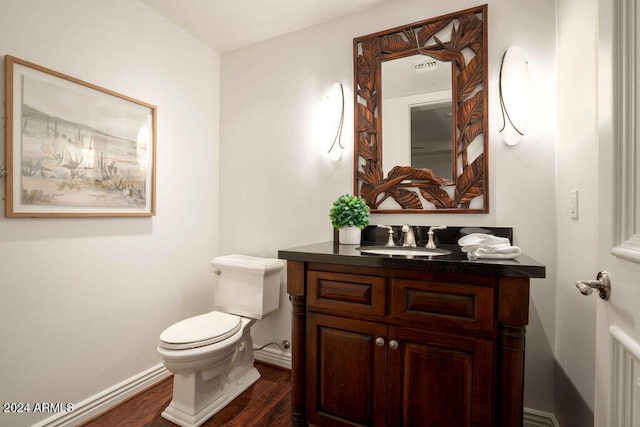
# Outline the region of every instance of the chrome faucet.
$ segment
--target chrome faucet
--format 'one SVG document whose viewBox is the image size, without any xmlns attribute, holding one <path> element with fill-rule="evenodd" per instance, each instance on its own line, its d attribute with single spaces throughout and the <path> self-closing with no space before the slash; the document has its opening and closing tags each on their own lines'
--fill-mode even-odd
<svg viewBox="0 0 640 427">
<path fill-rule="evenodd" d="M 413 230 L 413 229 L 410 225 L 406 224 L 402 226 L 402 231 L 404 234 L 404 239 L 403 246 L 406 247 L 416 247 L 416 243 L 415 236 Z"/>
</svg>

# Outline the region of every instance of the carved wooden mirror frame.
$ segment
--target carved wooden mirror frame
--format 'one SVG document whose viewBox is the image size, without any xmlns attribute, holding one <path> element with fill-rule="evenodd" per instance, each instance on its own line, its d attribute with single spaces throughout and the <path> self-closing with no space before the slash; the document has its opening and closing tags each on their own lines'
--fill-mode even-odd
<svg viewBox="0 0 640 427">
<path fill-rule="evenodd" d="M 488 181 L 487 46 L 487 5 L 473 8 L 399 27 L 354 39 L 355 122 L 354 185 L 355 193 L 363 197 L 373 213 L 484 213 L 489 212 Z M 453 146 L 453 180 L 435 176 L 431 169 L 398 165 L 393 167 L 385 178 L 382 166 L 381 63 L 386 60 L 394 59 L 422 53 L 438 60 L 452 62 Z M 468 158 L 468 148 L 478 137 L 482 147 L 480 154 L 472 160 Z M 380 208 L 381 203 L 389 198 L 395 200 L 400 207 L 395 209 Z M 471 200 L 482 195 L 482 206 L 470 208 Z"/>
</svg>

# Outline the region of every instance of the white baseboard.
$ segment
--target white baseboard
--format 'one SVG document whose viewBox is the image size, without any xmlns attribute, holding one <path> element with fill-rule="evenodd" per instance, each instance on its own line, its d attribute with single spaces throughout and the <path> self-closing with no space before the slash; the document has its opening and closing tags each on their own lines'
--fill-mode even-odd
<svg viewBox="0 0 640 427">
<path fill-rule="evenodd" d="M 286 352 L 278 348 L 271 348 L 267 347 L 260 350 L 254 350 L 254 355 L 255 359 L 269 364 L 281 367 L 286 369 L 291 370 L 292 364 L 291 352 Z"/>
<path fill-rule="evenodd" d="M 172 375 L 161 363 L 157 365 L 87 399 L 83 401 L 73 405 L 73 411 L 59 413 L 32 426 L 33 427 L 72 427 L 97 415 L 105 411 L 118 404 L 139 392 L 155 384 Z"/>
<path fill-rule="evenodd" d="M 553 414 L 525 407 L 524 410 L 523 423 L 523 427 L 560 427 L 558 423 Z"/>
<path fill-rule="evenodd" d="M 73 412 L 61 412 L 34 425 L 31 427 L 73 427 L 94 417 L 120 403 L 139 392 L 154 385 L 172 375 L 161 363 L 112 387 L 73 405 Z M 276 349 L 265 348 L 255 351 L 255 358 L 260 361 L 291 370 L 291 353 Z"/>
</svg>

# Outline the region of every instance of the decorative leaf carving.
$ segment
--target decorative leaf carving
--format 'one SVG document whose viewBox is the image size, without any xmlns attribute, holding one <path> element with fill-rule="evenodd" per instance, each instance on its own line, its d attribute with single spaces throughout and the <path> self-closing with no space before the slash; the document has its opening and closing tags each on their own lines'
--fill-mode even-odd
<svg viewBox="0 0 640 427">
<path fill-rule="evenodd" d="M 471 200 L 476 197 L 483 194 L 484 190 L 484 152 L 474 160 L 469 166 L 465 168 L 460 176 L 459 175 L 455 193 L 455 200 L 457 204 L 468 207 Z"/>
<path fill-rule="evenodd" d="M 452 20 L 442 20 L 432 23 L 428 23 L 420 28 L 416 35 L 417 39 L 418 46 L 424 46 L 430 38 L 434 36 L 438 32 L 447 26 Z"/>
<path fill-rule="evenodd" d="M 487 5 L 401 28 L 379 33 L 356 40 L 355 49 L 356 83 L 355 130 L 357 141 L 357 190 L 371 208 L 375 210 L 387 199 L 392 198 L 404 210 L 435 212 L 439 210 L 455 211 L 468 209 L 472 199 L 486 193 L 485 167 L 488 142 L 485 126 L 486 52 L 484 44 Z M 378 104 L 381 100 L 379 66 L 380 58 L 386 55 L 395 57 L 411 55 L 416 53 L 428 55 L 438 60 L 452 62 L 455 81 L 454 105 L 456 119 L 454 149 L 457 168 L 462 170 L 452 181 L 435 175 L 431 169 L 419 169 L 408 166 L 395 166 L 385 178 L 381 163 Z M 483 153 L 469 165 L 467 149 L 470 143 L 483 135 Z M 443 40 L 446 36 L 442 30 L 452 24 L 448 40 Z M 443 186 L 455 186 L 453 198 Z M 476 54 L 466 59 L 465 55 L 469 49 Z M 423 206 L 423 200 L 427 201 L 436 208 Z M 486 196 L 484 211 L 488 211 Z"/>
<path fill-rule="evenodd" d="M 470 124 L 462 135 L 459 141 L 458 145 L 457 150 L 459 154 L 467 150 L 468 145 L 471 144 L 476 137 L 484 132 L 484 124 L 482 120 L 478 120 Z"/>
<path fill-rule="evenodd" d="M 475 42 L 482 33 L 482 21 L 478 20 L 475 14 L 464 14 L 459 19 L 459 26 L 452 29 L 451 40 L 451 48 L 455 50 L 461 51 L 468 47 Z"/>
<path fill-rule="evenodd" d="M 482 129 L 482 122 L 484 115 L 484 101 L 482 91 L 478 91 L 474 96 L 460 104 L 458 111 L 458 129 L 460 129 L 461 135 L 457 149 L 458 153 L 466 150 L 468 145 L 473 141 L 473 138 L 469 139 L 469 129 L 474 128 L 476 132 Z M 479 123 L 480 129 L 474 126 Z"/>
<path fill-rule="evenodd" d="M 419 197 L 416 192 L 400 188 L 396 188 L 389 191 L 393 199 L 404 209 L 422 209 L 423 207 Z"/>
<path fill-rule="evenodd" d="M 421 193 L 424 198 L 431 203 L 438 209 L 445 209 L 443 208 L 451 209 L 457 207 L 456 203 L 449 195 L 445 190 L 439 187 L 421 187 L 420 190 Z"/>
<path fill-rule="evenodd" d="M 460 73 L 457 78 L 458 82 L 458 102 L 464 101 L 466 99 L 472 94 L 477 87 L 481 85 L 483 78 L 483 71 L 482 56 L 477 55 L 472 58 L 464 69 Z"/>
<path fill-rule="evenodd" d="M 361 104 L 356 104 L 358 119 L 358 124 L 357 131 L 367 133 L 377 133 L 376 124 L 376 120 L 374 116 L 372 111 L 368 109 L 365 105 Z"/>
<path fill-rule="evenodd" d="M 360 195 L 365 201 L 368 206 L 372 209 L 376 209 L 376 193 L 372 190 L 374 190 L 374 186 L 365 182 L 363 182 L 360 188 Z"/>
<path fill-rule="evenodd" d="M 365 88 L 371 93 L 375 93 L 376 78 L 377 70 L 377 58 L 379 54 L 379 42 L 377 38 L 374 38 L 362 43 L 362 53 L 358 58 L 358 84 L 361 88 Z"/>
<path fill-rule="evenodd" d="M 414 44 L 404 38 L 398 33 L 386 36 L 380 37 L 380 53 L 385 54 L 399 52 L 409 50 L 418 47 Z"/>
<path fill-rule="evenodd" d="M 362 168 L 362 171 L 358 172 L 358 178 L 362 183 L 360 194 L 370 208 L 375 208 L 377 196 L 380 192 L 377 185 L 382 181 L 384 181 L 382 171 L 380 165 L 377 161 L 366 161 Z"/>
<path fill-rule="evenodd" d="M 440 50 L 435 50 L 421 51 L 421 53 L 424 53 L 439 60 L 447 62 L 451 61 L 455 63 L 459 69 L 463 69 L 465 61 L 464 56 L 461 52 L 456 51 L 444 48 Z"/>
<path fill-rule="evenodd" d="M 396 166 L 388 173 L 388 178 L 391 180 L 395 180 L 402 176 L 402 181 L 410 179 L 413 180 L 427 181 L 429 183 L 433 185 L 441 185 L 442 179 L 436 176 L 431 169 L 423 168 L 418 169 L 408 166 Z"/>
<path fill-rule="evenodd" d="M 358 138 L 358 152 L 360 156 L 366 160 L 377 160 L 377 155 L 376 150 L 370 142 L 366 135 L 361 133 Z"/>
<path fill-rule="evenodd" d="M 363 167 L 362 171 L 358 173 L 358 177 L 364 182 L 370 184 L 377 184 L 383 180 L 383 175 L 382 171 L 378 162 L 367 161 Z"/>
</svg>

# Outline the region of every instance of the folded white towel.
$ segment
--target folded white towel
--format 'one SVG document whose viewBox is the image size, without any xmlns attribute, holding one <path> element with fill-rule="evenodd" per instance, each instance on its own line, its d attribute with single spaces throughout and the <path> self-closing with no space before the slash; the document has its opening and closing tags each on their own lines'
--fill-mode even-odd
<svg viewBox="0 0 640 427">
<path fill-rule="evenodd" d="M 498 246 L 488 247 L 482 247 L 478 248 L 473 252 L 484 254 L 511 254 L 515 253 L 520 256 L 521 250 L 518 246 L 502 245 Z"/>
<path fill-rule="evenodd" d="M 473 261 L 479 259 L 492 259 L 507 260 L 514 259 L 522 254 L 519 248 L 517 252 L 507 253 L 489 253 L 479 252 L 479 250 L 468 252 L 467 255 L 468 259 Z"/>
<path fill-rule="evenodd" d="M 464 236 L 458 240 L 458 244 L 461 246 L 481 245 L 486 246 L 491 246 L 499 244 L 511 244 L 508 238 L 501 237 L 480 233 L 473 233 L 468 235 Z"/>
<path fill-rule="evenodd" d="M 466 245 L 462 247 L 462 251 L 465 252 L 469 252 L 482 248 L 489 250 L 496 251 L 499 249 L 511 247 L 510 243 L 499 243 L 501 244 L 490 245 L 482 244 L 478 244 Z"/>
<path fill-rule="evenodd" d="M 473 233 L 459 239 L 458 244 L 462 247 L 462 251 L 465 252 L 470 260 L 483 259 L 513 259 L 522 254 L 520 247 L 512 246 L 508 238 L 506 238 L 479 233 Z"/>
</svg>

